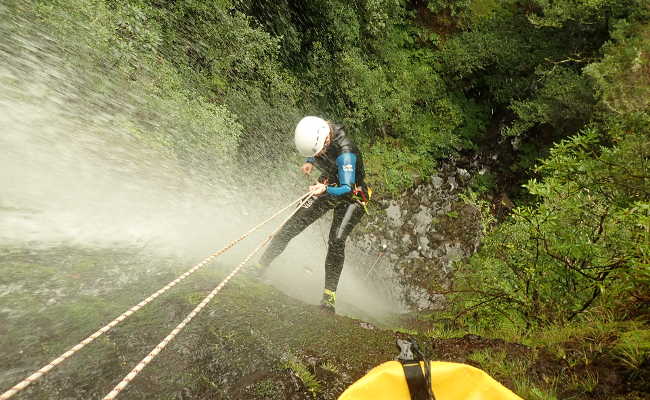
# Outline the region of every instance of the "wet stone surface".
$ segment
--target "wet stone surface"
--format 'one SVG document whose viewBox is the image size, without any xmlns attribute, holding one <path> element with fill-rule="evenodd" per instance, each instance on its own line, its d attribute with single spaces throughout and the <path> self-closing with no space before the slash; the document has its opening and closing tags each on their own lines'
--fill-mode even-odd
<svg viewBox="0 0 650 400">
<path fill-rule="evenodd" d="M 464 169 L 449 166 L 443 168 L 427 181 L 393 199 L 377 201 L 378 206 L 354 234 L 355 244 L 365 252 L 371 254 L 383 253 L 394 278 L 398 279 L 406 305 L 417 311 L 439 309 L 444 305 L 444 297 L 435 292 L 449 288 L 453 274 L 454 263 L 471 255 L 479 247 L 481 231 L 478 211 L 463 202 L 460 196 L 466 189 L 471 179 L 472 173 Z"/>
<path fill-rule="evenodd" d="M 323 399 L 336 399 L 350 385 L 374 367 L 397 357 L 396 338 L 414 337 L 425 355 L 431 359 L 468 363 L 481 368 L 508 387 L 516 390 L 513 367 L 537 385 L 559 376 L 575 376 L 575 380 L 596 376 L 603 383 L 586 396 L 566 388 L 567 395 L 556 398 L 634 400 L 646 397 L 648 377 L 645 364 L 637 371 L 626 370 L 622 362 L 605 351 L 594 360 L 583 361 L 584 340 L 567 342 L 562 360 L 554 353 L 502 340 L 422 326 L 426 334 L 323 312 L 318 306 L 305 304 L 244 275 L 235 278 L 119 396 L 124 399 Z M 39 251 L 5 250 L 5 272 L 0 301 L 21 313 L 0 313 L 0 388 L 8 388 L 64 351 L 185 269 L 178 266 L 184 261 L 173 258 L 150 258 L 129 249 L 121 250 L 59 248 Z M 196 274 L 101 337 L 20 394 L 17 399 L 100 399 L 176 326 L 229 271 L 216 265 Z M 77 289 L 115 278 L 111 265 L 118 266 L 127 284 L 82 293 Z M 61 293 L 55 304 L 46 305 L 54 292 Z M 619 393 L 634 393 L 640 397 L 615 397 Z M 158 265 L 158 274 L 151 274 L 148 267 Z M 80 275 L 78 279 L 66 279 L 70 275 Z M 502 367 L 507 360 L 510 369 Z"/>
</svg>

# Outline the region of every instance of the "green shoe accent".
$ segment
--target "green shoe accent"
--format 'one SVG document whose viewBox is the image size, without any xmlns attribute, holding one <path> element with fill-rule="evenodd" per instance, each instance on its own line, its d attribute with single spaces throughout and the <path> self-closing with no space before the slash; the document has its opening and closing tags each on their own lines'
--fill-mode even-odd
<svg viewBox="0 0 650 400">
<path fill-rule="evenodd" d="M 333 291 L 326 289 L 324 289 L 323 296 L 320 303 L 321 308 L 325 309 L 326 311 L 335 312 L 336 297 L 336 293 Z"/>
<path fill-rule="evenodd" d="M 249 274 L 253 277 L 259 279 L 263 278 L 264 275 L 267 268 L 267 267 L 258 261 L 251 264 L 249 270 Z"/>
</svg>

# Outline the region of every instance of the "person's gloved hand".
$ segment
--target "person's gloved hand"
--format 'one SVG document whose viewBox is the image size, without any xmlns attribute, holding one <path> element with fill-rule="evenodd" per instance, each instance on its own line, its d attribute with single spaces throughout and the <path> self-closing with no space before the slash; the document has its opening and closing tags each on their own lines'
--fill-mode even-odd
<svg viewBox="0 0 650 400">
<path fill-rule="evenodd" d="M 314 196 L 322 195 L 321 194 L 325 193 L 326 189 L 327 189 L 327 185 L 320 183 L 316 183 L 318 184 L 312 185 L 309 187 L 310 193 L 311 191 Z"/>
<path fill-rule="evenodd" d="M 306 162 L 301 166 L 300 170 L 306 175 L 309 175 L 312 171 L 314 167 L 312 163 Z"/>
</svg>

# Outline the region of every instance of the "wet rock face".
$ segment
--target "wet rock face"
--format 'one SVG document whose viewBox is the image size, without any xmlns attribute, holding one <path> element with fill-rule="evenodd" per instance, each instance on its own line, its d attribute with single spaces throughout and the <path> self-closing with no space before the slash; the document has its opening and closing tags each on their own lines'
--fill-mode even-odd
<svg viewBox="0 0 650 400">
<path fill-rule="evenodd" d="M 471 175 L 467 170 L 453 167 L 445 167 L 427 181 L 396 198 L 378 202 L 381 209 L 366 217 L 362 228 L 355 231 L 353 240 L 358 247 L 369 254 L 375 254 L 383 252 L 402 290 L 405 303 L 414 310 L 438 309 L 444 305 L 444 296 L 437 293 L 450 287 L 453 276 L 454 262 L 464 259 L 477 250 L 480 240 L 481 231 L 478 211 L 471 206 L 464 203 L 460 197 L 469 183 Z"/>
</svg>

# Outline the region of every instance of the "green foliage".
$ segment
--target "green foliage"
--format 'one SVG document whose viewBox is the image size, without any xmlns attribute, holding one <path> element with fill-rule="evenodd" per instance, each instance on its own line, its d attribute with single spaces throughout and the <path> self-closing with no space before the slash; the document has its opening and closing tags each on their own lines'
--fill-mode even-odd
<svg viewBox="0 0 650 400">
<path fill-rule="evenodd" d="M 646 312 L 650 277 L 650 139 L 650 12 L 644 0 L 505 0 L 467 0 L 412 2 L 397 0 L 319 0 L 307 2 L 234 0 L 203 1 L 199 0 L 52 0 L 33 2 L 11 0 L 2 5 L 31 24 L 13 28 L 48 32 L 43 44 L 55 50 L 71 77 L 79 69 L 96 72 L 65 83 L 66 91 L 92 104 L 106 97 L 120 100 L 98 106 L 117 118 L 110 122 L 183 165 L 212 167 L 237 157 L 266 170 L 269 164 L 286 165 L 293 125 L 302 114 L 316 114 L 344 124 L 363 149 L 370 184 L 381 193 L 396 194 L 434 174 L 437 161 L 451 154 L 476 149 L 494 139 L 487 131 L 516 136 L 515 160 L 502 170 L 535 175 L 525 186 L 531 200 L 518 206 L 506 222 L 496 227 L 489 203 L 479 197 L 496 186 L 496 176 L 477 176 L 465 200 L 481 209 L 485 237 L 479 253 L 457 269 L 450 303 L 460 324 L 475 332 L 495 332 L 515 338 L 535 325 L 537 336 L 526 338 L 528 344 L 544 345 L 571 367 L 588 363 L 587 351 L 602 352 L 604 342 L 616 340 L 614 355 L 630 369 L 639 369 L 648 358 L 647 331 L 636 328 L 616 339 L 609 324 L 580 326 L 593 309 L 616 320 Z M 555 380 L 545 392 L 524 376 L 528 360 L 508 360 L 503 353 L 473 353 L 471 359 L 513 379 L 516 390 L 526 398 L 553 399 Z M 299 361 L 286 363 L 314 396 L 322 390 L 321 382 Z M 84 325 L 100 317 L 85 305 L 70 312 Z M 598 376 L 588 375 L 575 382 L 576 389 L 589 394 L 598 383 Z M 429 336 L 455 337 L 464 332 L 453 328 L 430 331 Z M 562 344 L 568 339 L 591 346 L 570 352 Z M 46 278 L 54 273 L 46 268 L 30 272 Z M 257 387 L 261 394 L 273 392 L 268 382 Z M 13 268 L 10 275 L 24 275 L 24 269 Z M 185 301 L 195 303 L 197 298 L 187 295 Z M 335 366 L 322 366 L 337 375 Z"/>
<path fill-rule="evenodd" d="M 508 357 L 508 353 L 505 351 L 490 349 L 482 349 L 469 354 L 468 359 L 478 363 L 481 367 L 483 369 L 491 375 L 515 378 L 513 377 L 524 376 L 534 360 L 526 357 L 520 358 L 516 358 Z"/>
<path fill-rule="evenodd" d="M 427 331 L 425 334 L 426 337 L 436 339 L 445 339 L 458 338 L 464 336 L 469 332 L 465 329 L 460 329 L 456 330 L 456 329 L 449 328 L 442 326 L 444 327 L 435 327 Z"/>
<path fill-rule="evenodd" d="M 624 110 L 639 110 L 647 98 L 644 87 L 624 91 L 636 81 L 644 82 L 644 63 L 637 56 L 644 53 L 639 40 L 628 40 L 620 44 L 617 51 L 613 45 L 602 46 L 613 37 L 620 36 L 619 29 L 611 29 L 618 24 L 624 24 L 627 19 L 645 20 L 647 12 L 639 2 L 568 1 L 552 2 L 541 0 L 525 3 L 510 1 L 499 2 L 481 1 L 468 5 L 463 2 L 428 2 L 440 4 L 437 10 L 457 15 L 457 32 L 449 36 L 435 53 L 438 68 L 450 88 L 490 110 L 492 129 L 498 128 L 501 134 L 522 137 L 521 146 L 514 149 L 515 160 L 509 170 L 520 175 L 529 174 L 535 159 L 543 156 L 553 143 L 573 134 L 598 115 L 600 109 L 596 104 L 607 86 L 610 99 L 630 103 L 627 107 L 616 106 Z M 474 132 L 485 130 L 488 124 L 489 115 L 479 115 Z M 628 63 L 622 62 L 622 51 L 627 51 Z M 629 76 L 627 85 L 619 77 L 625 74 Z M 481 135 L 470 138 L 471 142 L 480 142 Z M 607 52 L 606 61 L 601 62 L 603 48 Z M 467 118 L 468 108 L 463 106 L 463 116 Z M 629 71 L 635 65 L 637 73 Z M 617 88 L 607 82 L 616 82 Z"/>
<path fill-rule="evenodd" d="M 359 137 L 380 136 L 379 142 L 391 141 L 400 143 L 401 150 L 394 151 L 389 147 L 380 144 L 370 157 L 394 152 L 387 160 L 388 164 L 399 169 L 385 172 L 392 176 L 376 183 L 387 187 L 388 191 L 402 190 L 412 185 L 413 181 L 406 178 L 407 170 L 417 170 L 423 177 L 431 173 L 429 158 L 434 158 L 461 146 L 461 141 L 455 131 L 463 122 L 460 107 L 447 97 L 442 83 L 431 67 L 431 52 L 425 49 L 413 50 L 408 48 L 417 32 L 409 32 L 394 28 L 391 39 L 396 42 L 392 51 L 384 53 L 381 58 L 372 60 L 365 59 L 362 53 L 355 49 L 343 51 L 339 56 L 336 71 L 338 85 L 334 87 L 334 93 L 328 96 L 333 113 L 339 116 L 346 126 Z M 398 166 L 390 159 L 399 158 L 402 165 Z M 313 76 L 320 76 L 322 71 L 312 71 Z"/>
<path fill-rule="evenodd" d="M 648 173 L 650 116 L 640 114 L 631 116 L 624 122 L 605 123 L 603 127 L 592 127 L 575 136 L 556 145 L 548 158 L 537 168 L 544 180 L 531 180 L 526 187 L 539 200 L 536 206 L 519 206 L 510 218 L 485 238 L 481 251 L 459 270 L 457 284 L 457 304 L 464 313 L 470 311 L 486 325 L 497 319 L 526 326 L 571 320 L 595 304 L 617 309 L 619 300 L 647 290 L 650 274 L 648 225 L 650 184 Z M 605 143 L 615 143 L 610 148 Z"/>
<path fill-rule="evenodd" d="M 484 235 L 490 232 L 496 221 L 496 219 L 492 211 L 492 204 L 488 201 L 481 197 L 482 193 L 481 189 L 486 187 L 484 186 L 479 186 L 482 181 L 478 181 L 479 183 L 472 182 L 472 189 L 460 195 L 460 199 L 467 204 L 472 206 L 479 211 L 482 232 Z M 483 175 L 477 175 L 480 177 Z"/>
<path fill-rule="evenodd" d="M 638 9 L 642 7 L 643 1 L 637 0 L 533 0 L 528 15 L 529 20 L 537 26 L 559 28 L 573 24 L 606 24 L 609 17 L 621 18 L 630 10 Z"/>
<path fill-rule="evenodd" d="M 579 91 L 574 95 L 569 88 L 562 88 L 563 83 L 568 82 L 579 72 L 578 66 L 585 61 L 575 58 L 574 53 L 579 52 L 583 58 L 596 53 L 603 41 L 602 31 L 606 32 L 606 26 L 596 36 L 592 31 L 587 38 L 585 32 L 579 30 L 575 32 L 556 29 L 538 29 L 523 15 L 514 13 L 510 7 L 505 5 L 490 17 L 483 20 L 470 30 L 456 35 L 446 42 L 439 54 L 443 72 L 464 91 L 471 90 L 486 92 L 481 95 L 491 97 L 492 107 L 501 107 L 515 101 L 524 101 L 545 87 L 537 97 L 553 98 L 555 94 L 561 94 L 560 98 L 568 96 L 584 96 L 582 87 L 578 86 Z M 562 101 L 566 105 L 572 101 Z"/>
<path fill-rule="evenodd" d="M 624 113 L 647 110 L 650 108 L 650 24 L 647 20 L 643 23 L 634 23 L 624 20 L 617 23 L 612 35 L 614 40 L 604 46 L 605 57 L 599 62 L 588 65 L 585 69 L 586 73 L 596 81 L 599 87 L 599 92 L 603 104 L 610 110 L 617 113 Z"/>
<path fill-rule="evenodd" d="M 479 195 L 487 193 L 493 190 L 496 185 L 495 176 L 492 172 L 487 172 L 482 174 L 478 174 L 472 177 L 470 184 L 470 188 Z"/>
<path fill-rule="evenodd" d="M 371 186 L 378 187 L 391 194 L 397 194 L 405 188 L 412 186 L 417 180 L 429 175 L 434 171 L 435 164 L 432 159 L 413 152 L 407 147 L 403 145 L 398 141 L 385 140 L 387 141 L 379 141 L 369 146 L 364 146 L 364 162 L 366 163 L 368 172 L 368 181 Z"/>
<path fill-rule="evenodd" d="M 602 315 L 587 312 L 582 320 L 569 322 L 562 325 L 553 325 L 536 330 L 534 334 L 527 334 L 522 338 L 522 342 L 528 346 L 537 347 L 543 347 L 559 358 L 565 358 L 566 354 L 563 345 L 568 342 L 581 342 L 581 345 L 593 347 L 600 351 L 604 348 L 605 344 L 610 344 L 612 338 L 616 332 L 628 329 L 634 329 L 637 325 L 633 323 L 628 326 L 612 320 L 612 315 Z"/>
<path fill-rule="evenodd" d="M 476 363 L 489 374 L 499 380 L 508 379 L 514 382 L 514 386 L 515 392 L 523 398 L 544 400 L 549 399 L 557 399 L 555 392 L 557 388 L 552 382 L 548 382 L 550 387 L 550 391 L 541 389 L 536 385 L 530 382 L 528 371 L 532 366 L 535 360 L 534 353 L 520 357 L 509 357 L 508 352 L 492 349 L 481 349 L 470 354 L 467 358 Z"/>
<path fill-rule="evenodd" d="M 327 361 L 320 366 L 323 370 L 331 372 L 333 374 L 338 375 L 342 375 L 340 368 L 333 362 L 331 361 Z"/>
<path fill-rule="evenodd" d="M 523 398 L 533 400 L 559 400 L 554 390 L 549 392 L 538 387 L 531 383 L 529 379 L 524 377 L 517 379 L 514 383 L 515 387 L 515 391 Z"/>
<path fill-rule="evenodd" d="M 396 0 L 321 0 L 305 3 L 238 0 L 206 1 L 111 0 L 73 1 L 52 0 L 21 5 L 51 31 L 68 65 L 98 68 L 103 79 L 74 83 L 85 99 L 93 93 L 122 99 L 136 107 L 114 110 L 120 124 L 137 139 L 187 165 L 213 166 L 238 156 L 247 162 L 285 165 L 294 122 L 307 112 L 342 123 L 363 149 L 370 184 L 381 193 L 396 194 L 433 174 L 439 158 L 483 145 L 488 131 L 519 137 L 514 161 L 503 169 L 524 175 L 549 148 L 548 158 L 533 172 L 537 176 L 525 186 L 532 201 L 517 208 L 510 219 L 487 236 L 479 254 L 459 270 L 457 308 L 489 325 L 492 319 L 507 320 L 510 326 L 564 322 L 601 303 L 612 308 L 628 295 L 634 304 L 650 282 L 648 270 L 648 160 L 649 12 L 641 1 L 564 0 L 560 1 L 433 1 L 417 4 Z M 488 176 L 476 178 L 470 201 L 488 210 L 476 194 L 489 191 L 498 180 Z M 484 217 L 484 231 L 492 230 L 494 221 Z"/>
<path fill-rule="evenodd" d="M 439 13 L 444 11 L 448 11 L 453 16 L 457 15 L 469 8 L 472 2 L 469 0 L 428 0 L 426 3 L 426 7 L 433 13 Z"/>
<path fill-rule="evenodd" d="M 90 78 L 83 81 L 70 83 L 69 94 L 76 90 L 92 105 L 107 99 L 120 99 L 126 106 L 113 112 L 119 116 L 114 122 L 114 129 L 122 127 L 137 139 L 190 166 L 198 164 L 214 166 L 237 149 L 243 128 L 229 108 L 214 102 L 207 92 L 196 93 L 190 80 L 165 54 L 165 26 L 157 18 L 156 10 L 141 2 L 110 4 L 100 1 L 53 1 L 35 4 L 32 10 L 42 22 L 42 27 L 48 29 L 56 35 L 60 53 L 68 64 L 85 70 Z M 111 110 L 119 101 L 98 106 Z"/>
<path fill-rule="evenodd" d="M 294 72 L 301 83 L 307 112 L 323 115 L 329 119 L 342 122 L 350 133 L 361 142 L 381 147 L 368 158 L 384 158 L 389 166 L 397 166 L 393 160 L 401 158 L 398 171 L 381 171 L 375 176 L 384 175 L 372 183 L 381 191 L 394 192 L 404 190 L 417 181 L 408 177 L 414 174 L 424 177 L 432 171 L 430 158 L 437 158 L 460 149 L 473 146 L 471 140 L 479 135 L 485 124 L 487 108 L 463 97 L 448 92 L 442 79 L 435 69 L 434 51 L 428 44 L 437 42 L 437 35 L 413 23 L 413 15 L 403 2 L 395 0 L 373 0 L 353 2 L 325 1 L 299 5 L 284 3 L 275 4 L 240 2 L 239 8 L 250 13 L 262 24 L 269 22 L 268 31 L 278 36 L 286 34 L 290 41 L 300 42 L 300 46 L 293 45 L 283 58 L 285 67 Z M 394 150 L 381 142 L 400 142 L 399 148 Z"/>
<path fill-rule="evenodd" d="M 274 399 L 278 399 L 282 398 L 283 394 L 277 383 L 270 379 L 266 379 L 261 381 L 254 384 L 253 389 L 254 394 L 258 397 L 263 398 Z"/>
<path fill-rule="evenodd" d="M 260 29 L 253 28 L 249 16 L 233 11 L 227 3 L 209 3 L 191 0 L 162 4 L 153 1 L 149 12 L 161 23 L 164 41 L 161 52 L 176 68 L 192 92 L 201 94 L 212 102 L 225 105 L 237 118 L 243 129 L 239 144 L 241 150 L 253 148 L 258 157 L 263 156 L 273 159 L 272 155 L 287 149 L 290 145 L 290 138 L 286 133 L 300 114 L 297 108 L 298 94 L 296 90 L 296 80 L 280 63 L 278 50 L 281 40 Z"/>
<path fill-rule="evenodd" d="M 294 360 L 290 360 L 286 362 L 286 368 L 290 369 L 294 374 L 298 377 L 305 387 L 312 395 L 315 398 L 322 389 L 322 385 L 321 383 L 312 372 L 309 371 L 300 361 Z"/>
<path fill-rule="evenodd" d="M 215 162 L 217 157 L 196 157 L 197 152 L 209 153 L 216 147 L 231 155 L 237 149 L 242 159 L 282 164 L 282 154 L 291 150 L 291 129 L 301 114 L 317 114 L 344 123 L 349 132 L 370 148 L 378 147 L 369 158 L 377 160 L 374 186 L 392 193 L 405 189 L 432 172 L 434 160 L 465 149 L 476 149 L 496 112 L 514 116 L 503 124 L 503 133 L 533 138 L 543 129 L 542 140 L 530 140 L 519 152 L 518 170 L 524 172 L 551 141 L 569 135 L 592 118 L 598 94 L 608 107 L 625 112 L 646 108 L 645 84 L 628 90 L 634 81 L 646 82 L 647 13 L 638 1 L 535 1 L 524 7 L 516 1 L 430 1 L 419 5 L 397 0 L 322 0 L 304 3 L 241 0 L 165 2 L 154 0 L 72 2 L 52 1 L 36 3 L 40 18 L 66 38 L 72 54 L 81 55 L 116 71 L 139 87 L 143 107 L 152 122 L 132 128 L 141 139 L 157 145 L 179 159 Z M 151 129 L 162 118 L 166 126 L 178 125 L 178 134 L 170 135 Z M 451 21 L 447 28 L 436 25 L 441 18 Z M 157 106 L 166 110 L 156 116 Z M 397 171 L 383 171 L 384 165 Z M 612 37 L 616 41 L 602 47 Z"/>
<path fill-rule="evenodd" d="M 589 81 L 578 73 L 571 69 L 557 65 L 554 65 L 549 71 L 538 72 L 540 87 L 528 100 L 516 100 L 511 103 L 511 108 L 517 117 L 516 121 L 503 132 L 507 135 L 519 135 L 537 125 L 546 124 L 563 131 L 571 131 L 583 125 L 591 116 L 594 103 L 594 92 Z"/>
<path fill-rule="evenodd" d="M 643 330 L 635 330 L 624 333 L 618 341 L 614 349 L 616 354 L 620 360 L 633 370 L 637 370 L 641 368 L 644 363 L 650 356 L 650 330 L 645 329 Z"/>
</svg>

